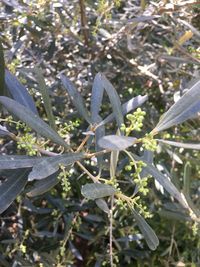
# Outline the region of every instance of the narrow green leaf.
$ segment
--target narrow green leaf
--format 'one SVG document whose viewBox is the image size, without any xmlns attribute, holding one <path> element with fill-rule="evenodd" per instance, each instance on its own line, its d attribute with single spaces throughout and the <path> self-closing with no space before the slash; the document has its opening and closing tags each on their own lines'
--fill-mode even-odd
<svg viewBox="0 0 200 267">
<path fill-rule="evenodd" d="M 122 105 L 122 114 L 125 115 L 135 109 L 140 106 L 145 102 L 148 100 L 148 96 L 146 95 L 142 96 L 140 95 L 138 96 L 133 98 L 128 101 Z M 98 126 L 105 124 L 112 121 L 115 118 L 114 113 L 112 113 L 106 117 L 103 121 L 98 124 Z"/>
<path fill-rule="evenodd" d="M 83 97 L 81 95 L 77 90 L 72 83 L 65 75 L 61 74 L 60 78 L 61 78 L 62 83 L 64 87 L 67 91 L 68 92 L 71 99 L 74 105 L 77 109 L 79 113 L 89 124 L 93 122 L 92 121 L 88 113 L 88 111 L 85 106 Z"/>
<path fill-rule="evenodd" d="M 72 253 L 75 257 L 77 259 L 80 261 L 83 261 L 83 258 L 80 252 L 79 251 L 69 239 L 69 247 Z"/>
<path fill-rule="evenodd" d="M 200 150 L 200 144 L 190 143 L 185 143 L 173 141 L 170 140 L 156 139 L 157 141 L 168 145 L 182 148 L 187 149 L 189 149 Z"/>
<path fill-rule="evenodd" d="M 5 65 L 4 56 L 3 47 L 1 41 L 0 42 L 0 95 L 4 95 L 5 93 Z"/>
<path fill-rule="evenodd" d="M 2 155 L 4 156 L 0 156 L 0 169 L 12 169 L 25 168 L 32 167 L 36 164 L 37 164 L 42 160 L 48 157 L 33 157 L 29 156 L 15 155 Z"/>
<path fill-rule="evenodd" d="M 184 173 L 183 186 L 183 192 L 185 196 L 188 195 L 186 196 L 190 196 L 189 192 L 190 188 L 191 171 L 191 166 L 189 162 L 188 161 L 185 165 L 184 169 Z"/>
<path fill-rule="evenodd" d="M 62 165 L 67 166 L 72 164 L 84 158 L 84 153 L 67 153 L 69 154 L 64 154 L 48 158 L 45 159 L 40 161 L 38 164 L 34 165 L 32 171 L 29 175 L 28 180 L 30 181 L 35 180 L 39 180 L 47 177 L 59 170 L 59 165 Z"/>
<path fill-rule="evenodd" d="M 194 103 L 186 109 L 185 110 L 185 111 L 180 114 L 173 119 L 159 126 L 158 131 L 166 130 L 167 129 L 175 125 L 177 125 L 189 119 L 195 118 L 200 110 L 200 101 L 198 101 Z"/>
<path fill-rule="evenodd" d="M 137 96 L 132 98 L 128 101 L 122 105 L 122 110 L 124 116 L 126 114 L 137 108 L 143 104 L 148 100 L 148 96 L 146 95 L 143 96 L 139 95 Z"/>
<path fill-rule="evenodd" d="M 38 112 L 35 105 L 34 101 L 32 97 L 28 92 L 24 85 L 22 85 L 16 77 L 7 70 L 5 70 L 5 82 L 6 88 L 9 92 L 14 100 L 16 101 L 30 110 L 35 114 L 38 115 Z"/>
<path fill-rule="evenodd" d="M 153 131 L 155 132 L 159 132 L 173 126 L 181 123 L 197 115 L 197 114 L 200 110 L 200 81 L 198 81 L 170 108 L 167 112 L 163 115 Z"/>
<path fill-rule="evenodd" d="M 153 164 L 153 161 L 154 153 L 155 152 L 151 151 L 145 149 L 143 154 L 142 159 L 143 160 L 147 162 L 151 165 Z M 140 178 L 143 178 L 147 176 L 147 174 L 144 168 L 143 168 L 141 173 L 140 174 Z"/>
<path fill-rule="evenodd" d="M 48 138 L 58 144 L 67 148 L 69 147 L 63 139 L 52 129 L 41 119 L 35 114 L 33 112 L 17 102 L 7 97 L 1 96 L 0 99 L 0 103 L 13 115 L 17 117 L 22 121 L 25 122 L 25 123 L 39 134 L 47 138 Z"/>
<path fill-rule="evenodd" d="M 105 136 L 105 127 L 106 126 L 102 125 L 96 129 L 95 134 L 95 151 L 97 152 L 101 150 L 103 149 L 99 146 L 99 140 L 103 137 Z M 98 155 L 97 158 L 99 169 L 99 171 L 101 171 L 104 155 L 102 154 L 103 155 Z M 101 121 L 102 120 L 100 116 L 98 115 L 97 114 L 98 121 Z"/>
<path fill-rule="evenodd" d="M 134 154 L 132 154 L 133 158 L 136 160 L 142 160 L 146 165 L 147 166 L 143 167 L 146 172 L 154 177 L 163 187 L 171 196 L 178 200 L 181 205 L 185 208 L 187 209 L 188 207 L 187 203 L 186 203 L 184 198 L 182 195 L 171 181 L 164 175 L 154 167 L 154 166 L 143 160 L 139 157 Z"/>
<path fill-rule="evenodd" d="M 99 143 L 99 146 L 105 149 L 114 150 L 124 150 L 129 147 L 133 145 L 137 139 L 133 137 L 120 136 L 116 135 L 107 135 L 100 139 L 98 143 Z"/>
<path fill-rule="evenodd" d="M 95 200 L 97 206 L 106 213 L 108 213 L 109 215 L 110 211 L 109 208 L 105 200 L 100 198 Z"/>
<path fill-rule="evenodd" d="M 106 91 L 108 95 L 112 106 L 113 112 L 119 128 L 119 130 L 124 121 L 123 118 L 122 108 L 121 103 L 119 96 L 117 92 L 113 86 L 101 72 L 100 76 L 101 75 L 102 84 Z"/>
<path fill-rule="evenodd" d="M 189 162 L 187 162 L 184 169 L 183 186 L 183 193 L 188 204 L 188 205 L 190 208 L 194 213 L 197 217 L 200 217 L 200 211 L 193 202 L 190 196 L 190 190 L 191 174 L 192 176 L 191 171 L 191 166 Z"/>
<path fill-rule="evenodd" d="M 159 210 L 158 213 L 161 217 L 167 218 L 171 223 L 171 220 L 188 221 L 192 221 L 191 217 L 186 215 L 187 214 L 182 213 L 175 211 L 177 212 L 164 210 Z"/>
<path fill-rule="evenodd" d="M 55 130 L 56 128 L 54 116 L 52 110 L 51 100 L 49 94 L 48 89 L 45 82 L 44 76 L 42 74 L 42 69 L 36 67 L 35 66 L 34 71 L 36 75 L 36 79 L 39 86 L 40 91 L 42 95 L 42 97 L 44 104 L 45 109 L 50 126 Z"/>
<path fill-rule="evenodd" d="M 92 121 L 93 123 L 97 123 L 99 119 L 99 113 L 102 102 L 103 97 L 104 89 L 101 78 L 101 73 L 98 73 L 95 77 L 93 84 L 91 98 L 91 113 Z"/>
<path fill-rule="evenodd" d="M 139 228 L 145 239 L 148 246 L 151 250 L 155 250 L 158 246 L 159 245 L 159 241 L 157 236 L 154 231 L 145 220 L 144 218 L 133 209 L 132 211 L 135 219 Z"/>
<path fill-rule="evenodd" d="M 143 154 L 140 160 L 148 162 L 148 164 L 152 165 L 153 164 L 153 160 L 154 152 L 150 151 L 145 149 Z M 140 173 L 140 179 L 142 179 L 148 176 L 148 172 L 145 169 L 144 167 Z M 136 184 L 133 195 L 135 195 L 139 192 L 140 186 Z"/>
<path fill-rule="evenodd" d="M 174 152 L 174 151 L 167 148 L 164 148 L 164 149 L 169 155 L 173 160 L 179 164 L 183 164 L 183 162 L 181 158 L 180 159 L 179 155 Z"/>
<path fill-rule="evenodd" d="M 119 151 L 117 149 L 116 151 L 112 151 L 110 157 L 110 176 L 111 178 L 115 177 L 117 165 L 119 155 Z"/>
<path fill-rule="evenodd" d="M 27 198 L 23 198 L 23 201 L 22 208 L 29 211 L 31 213 L 42 214 L 40 215 L 48 214 L 52 213 L 53 209 L 54 208 L 46 208 L 48 207 L 44 208 L 46 207 L 42 208 L 41 206 L 41 208 L 34 205 L 32 200 L 31 200 Z"/>
<path fill-rule="evenodd" d="M 16 174 L 12 177 L 11 177 L 0 185 L 0 213 L 4 212 L 10 205 L 21 191 L 22 191 L 25 186 L 27 182 L 27 176 L 29 171 L 25 170 L 20 171 L 22 172 L 16 172 Z"/>
<path fill-rule="evenodd" d="M 116 191 L 116 189 L 115 188 L 111 186 L 106 184 L 94 183 L 89 183 L 91 184 L 86 184 L 82 186 L 81 192 L 84 197 L 88 199 L 94 200 L 96 199 L 105 197 L 113 195 Z"/>
<path fill-rule="evenodd" d="M 33 186 L 27 194 L 28 197 L 33 197 L 44 194 L 45 193 L 55 186 L 60 181 L 57 178 L 57 173 L 55 173 L 50 176 L 46 178 L 35 182 Z"/>
</svg>

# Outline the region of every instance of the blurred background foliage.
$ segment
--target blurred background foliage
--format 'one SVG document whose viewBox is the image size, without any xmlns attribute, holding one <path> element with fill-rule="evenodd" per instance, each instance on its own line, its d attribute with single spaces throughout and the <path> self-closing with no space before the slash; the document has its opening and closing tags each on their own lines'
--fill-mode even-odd
<svg viewBox="0 0 200 267">
<path fill-rule="evenodd" d="M 143 107 L 147 114 L 145 118 L 143 129 L 144 133 L 155 126 L 161 114 L 165 111 L 182 95 L 184 90 L 200 78 L 200 3 L 195 1 L 156 0 L 152 1 L 142 0 L 96 0 L 59 0 L 0 0 L 0 39 L 4 50 L 6 66 L 25 86 L 35 99 L 39 113 L 46 120 L 46 115 L 43 105 L 40 88 L 34 71 L 35 65 L 40 68 L 51 96 L 56 124 L 62 134 L 68 133 L 71 145 L 76 146 L 82 131 L 86 131 L 86 126 L 77 113 L 61 88 L 59 74 L 64 73 L 74 82 L 89 105 L 91 87 L 95 74 L 101 70 L 117 89 L 123 103 L 134 96 L 148 94 L 150 100 Z M 68 174 L 70 184 L 59 184 L 46 194 L 29 199 L 25 194 L 19 197 L 0 218 L 0 266 L 109 266 L 109 219 L 93 202 L 83 202 L 79 186 L 87 181 L 87 177 L 78 169 L 73 168 Z M 200 244 L 198 224 L 192 221 L 182 213 L 180 206 L 167 199 L 159 186 L 155 187 L 153 182 L 149 184 L 150 190 L 149 194 L 142 198 L 142 204 L 153 215 L 148 221 L 159 237 L 160 244 L 157 250 L 153 252 L 148 249 L 134 224 L 132 215 L 127 217 L 127 209 L 115 210 L 113 225 L 114 261 L 117 266 L 175 266 L 179 267 L 190 266 L 200 266 Z M 183 186 L 183 180 L 186 162 L 191 166 L 190 183 L 190 193 L 192 201 L 199 207 L 200 179 L 199 152 L 186 150 L 159 145 L 157 149 L 156 164 L 163 172 L 173 174 L 174 182 L 180 190 Z M 195 119 L 162 134 L 162 137 L 184 141 L 191 140 L 200 141 L 199 119 Z M 7 138 L 1 141 L 1 154 L 19 153 L 15 144 Z M 103 110 L 105 114 L 109 114 L 110 107 L 105 99 Z M 90 162 L 86 162 L 91 171 L 96 168 Z M 129 177 L 129 172 L 124 169 L 122 176 Z M 5 173 L 1 172 L 2 180 Z"/>
</svg>

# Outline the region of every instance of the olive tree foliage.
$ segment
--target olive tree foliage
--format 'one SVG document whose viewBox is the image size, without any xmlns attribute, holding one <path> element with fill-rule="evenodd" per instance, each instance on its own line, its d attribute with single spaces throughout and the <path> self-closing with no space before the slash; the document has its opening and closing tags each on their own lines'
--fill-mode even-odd
<svg viewBox="0 0 200 267">
<path fill-rule="evenodd" d="M 193 208 L 188 201 L 188 195 L 178 189 L 173 183 L 171 178 L 167 177 L 154 166 L 152 162 L 144 159 L 142 155 L 138 154 L 136 147 L 141 145 L 153 151 L 156 149 L 151 146 L 147 146 L 148 142 L 154 143 L 156 135 L 160 132 L 197 116 L 200 109 L 200 81 L 194 84 L 167 112 L 163 114 L 155 127 L 143 137 L 127 136 L 124 121 L 124 116 L 139 107 L 147 100 L 147 96 L 138 96 L 131 99 L 128 102 L 121 104 L 120 98 L 116 90 L 102 73 L 98 73 L 95 77 L 92 89 L 90 111 L 88 109 L 83 98 L 68 78 L 62 73 L 60 77 L 63 86 L 67 91 L 80 116 L 88 123 L 88 127 L 83 134 L 83 141 L 74 149 L 60 136 L 58 132 L 41 119 L 37 113 L 36 108 L 32 99 L 29 94 L 23 94 L 24 87 L 7 70 L 4 75 L 9 85 L 7 90 L 11 91 L 15 88 L 20 91 L 22 96 L 19 94 L 13 96 L 14 99 L 4 96 L 0 96 L 0 102 L 5 109 L 16 118 L 23 122 L 29 127 L 38 135 L 62 147 L 63 151 L 60 155 L 42 148 L 36 144 L 33 145 L 40 155 L 36 156 L 12 155 L 4 155 L 0 156 L 0 170 L 7 169 L 12 170 L 11 175 L 0 187 L 0 209 L 1 213 L 5 211 L 16 197 L 23 191 L 27 184 L 34 182 L 32 186 L 26 194 L 31 197 L 39 195 L 47 191 L 58 182 L 57 175 L 61 172 L 63 167 L 72 168 L 76 163 L 91 181 L 81 186 L 81 191 L 82 197 L 88 200 L 96 201 L 97 206 L 109 215 L 112 213 L 112 206 L 109 210 L 108 203 L 111 198 L 113 202 L 120 201 L 129 208 L 147 244 L 151 250 L 155 250 L 159 244 L 159 240 L 154 231 L 140 214 L 143 210 L 137 203 L 137 194 L 144 178 L 150 179 L 151 176 L 159 183 L 170 196 L 179 203 L 192 220 L 199 221 L 197 210 Z M 120 185 L 118 178 L 123 168 L 118 166 L 118 160 L 121 153 L 129 160 L 138 179 L 139 183 L 133 180 L 132 187 L 136 189 L 132 196 L 126 195 Z M 112 113 L 103 119 L 101 113 L 101 108 L 104 92 L 107 93 L 112 109 Z M 169 145 L 194 149 L 200 149 L 200 145 L 182 143 L 171 140 L 167 140 L 157 139 L 158 142 L 169 144 Z M 97 158 L 97 174 L 95 177 L 84 165 L 84 160 Z M 118 134 L 106 135 L 105 125 L 113 121 L 117 124 L 114 131 Z M 8 131 L 5 127 L 1 126 L 1 136 L 9 137 L 17 142 L 18 138 L 15 134 Z M 109 166 L 110 174 L 103 178 L 104 168 L 103 163 L 104 159 L 110 153 Z M 134 119 L 134 112 L 131 119 Z M 16 168 L 19 172 L 14 172 Z M 45 97 L 43 101 L 47 101 Z M 145 174 L 141 175 L 143 171 Z"/>
<path fill-rule="evenodd" d="M 191 198 L 191 189 L 196 192 L 192 186 L 192 169 L 187 153 L 179 155 L 176 151 L 199 151 L 200 145 L 195 135 L 198 130 L 198 117 L 200 106 L 200 83 L 198 77 L 199 58 L 197 54 L 197 47 L 199 35 L 198 29 L 182 19 L 191 17 L 192 10 L 181 4 L 171 6 L 158 1 L 92 1 L 32 1 L 32 5 L 27 5 L 28 1 L 1 1 L 0 6 L 1 10 L 0 59 L 0 101 L 2 108 L 0 130 L 2 148 L 0 158 L 1 183 L 0 188 L 0 209 L 2 221 L 1 264 L 6 266 L 7 260 L 14 258 L 13 263 L 23 265 L 44 264 L 44 266 L 64 266 L 79 263 L 98 266 L 131 264 L 135 258 L 139 263 L 162 251 L 163 224 L 157 225 L 157 214 L 170 218 L 174 228 L 174 220 L 181 220 L 192 224 L 194 234 L 199 224 L 199 213 L 197 196 Z M 182 136 L 189 121 L 193 128 L 189 133 L 186 142 Z M 177 98 L 173 105 L 172 96 L 180 88 L 180 94 Z M 167 153 L 172 159 L 172 168 L 163 152 Z M 12 234 L 8 233 L 10 221 L 14 221 L 12 225 Z M 174 162 L 180 164 L 176 173 Z M 19 228 L 14 232 L 15 221 Z M 175 238 L 172 234 L 172 245 Z"/>
</svg>

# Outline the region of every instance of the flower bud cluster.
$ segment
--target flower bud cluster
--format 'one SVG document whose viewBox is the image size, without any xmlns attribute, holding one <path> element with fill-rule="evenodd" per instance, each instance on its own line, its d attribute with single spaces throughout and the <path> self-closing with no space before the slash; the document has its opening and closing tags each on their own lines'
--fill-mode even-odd
<svg viewBox="0 0 200 267">
<path fill-rule="evenodd" d="M 128 121 L 128 125 L 127 127 L 124 123 L 123 125 L 122 123 L 121 130 L 125 132 L 126 136 L 127 136 L 133 131 L 141 131 L 141 130 L 143 126 L 143 121 L 146 114 L 146 112 L 141 110 L 141 108 L 139 108 L 132 114 L 128 114 L 126 117 Z"/>
<path fill-rule="evenodd" d="M 142 143 L 143 143 L 143 147 L 147 150 L 154 151 L 157 149 L 157 144 L 156 140 L 155 140 L 153 135 L 151 133 L 147 133 L 144 138 L 141 139 Z"/>
</svg>

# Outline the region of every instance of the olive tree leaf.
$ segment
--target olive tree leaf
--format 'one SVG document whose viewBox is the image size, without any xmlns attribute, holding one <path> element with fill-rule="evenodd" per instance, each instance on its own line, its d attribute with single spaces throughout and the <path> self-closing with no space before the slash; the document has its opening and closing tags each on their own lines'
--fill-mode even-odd
<svg viewBox="0 0 200 267">
<path fill-rule="evenodd" d="M 122 114 L 125 115 L 135 109 L 140 106 L 148 100 L 148 96 L 146 95 L 142 96 L 140 95 L 138 96 L 133 98 L 126 102 L 127 103 L 122 104 Z M 107 123 L 112 121 L 115 118 L 114 113 L 112 113 L 106 117 L 103 121 L 98 124 L 98 126 L 100 126 Z"/>
<path fill-rule="evenodd" d="M 42 97 L 44 104 L 45 109 L 50 126 L 55 130 L 56 128 L 54 116 L 52 110 L 51 100 L 49 94 L 47 86 L 45 82 L 44 76 L 42 74 L 42 70 L 40 68 L 36 67 L 35 66 L 34 71 L 36 75 L 37 82 L 39 86 L 40 91 L 42 95 Z"/>
<path fill-rule="evenodd" d="M 16 101 L 27 108 L 31 110 L 34 114 L 38 115 L 38 112 L 35 105 L 34 101 L 32 97 L 28 92 L 24 85 L 22 85 L 19 81 L 14 75 L 9 72 L 9 70 L 5 70 L 5 82 L 6 88 L 9 92 L 14 100 Z"/>
<path fill-rule="evenodd" d="M 29 212 L 43 215 L 44 214 L 48 214 L 52 212 L 53 210 L 53 208 L 41 207 L 39 207 L 35 206 L 31 200 L 27 198 L 24 198 L 23 201 L 22 208 L 29 211 Z"/>
<path fill-rule="evenodd" d="M 77 259 L 80 261 L 83 261 L 83 258 L 80 252 L 79 251 L 69 239 L 69 247 L 72 253 L 75 257 Z"/>
<path fill-rule="evenodd" d="M 105 127 L 106 126 L 102 125 L 96 129 L 95 134 L 95 151 L 97 152 L 101 150 L 101 147 L 99 145 L 99 140 L 103 137 L 105 136 Z M 97 158 L 99 168 L 101 171 L 104 156 L 102 153 L 102 155 L 98 155 Z M 100 116 L 98 115 L 97 117 L 99 122 L 100 121 L 102 120 Z"/>
<path fill-rule="evenodd" d="M 109 135 L 102 137 L 99 141 L 99 146 L 105 149 L 114 150 L 124 150 L 129 147 L 133 145 L 137 139 L 133 137 L 120 136 L 116 135 Z"/>
<path fill-rule="evenodd" d="M 189 216 L 185 216 L 187 215 L 178 211 L 170 211 L 162 209 L 163 210 L 159 210 L 158 213 L 161 217 L 168 218 L 166 219 L 170 220 L 170 223 L 172 220 L 187 221 L 192 221 L 192 218 Z"/>
<path fill-rule="evenodd" d="M 159 245 L 159 241 L 157 236 L 154 231 L 145 220 L 144 218 L 133 209 L 132 212 L 138 226 L 145 239 L 148 246 L 151 250 L 155 250 L 158 246 Z"/>
<path fill-rule="evenodd" d="M 69 147 L 63 139 L 51 128 L 46 123 L 30 110 L 25 107 L 14 100 L 11 99 L 7 97 L 1 96 L 0 99 L 0 103 L 13 115 L 17 117 L 22 121 L 25 122 L 25 123 L 39 134 L 47 138 L 48 138 L 58 144 L 67 148 Z"/>
<path fill-rule="evenodd" d="M 4 56 L 2 43 L 0 41 L 0 94 L 3 95 L 4 95 L 5 89 L 5 65 Z"/>
<path fill-rule="evenodd" d="M 113 151 L 112 150 L 110 157 L 110 176 L 111 178 L 115 177 L 117 165 L 119 155 L 119 151 L 117 150 Z"/>
<path fill-rule="evenodd" d="M 143 160 L 143 161 L 146 165 L 147 166 L 143 167 L 146 172 L 147 173 L 153 176 L 163 187 L 171 196 L 178 200 L 181 205 L 185 208 L 186 208 L 187 210 L 188 206 L 186 202 L 185 199 L 182 194 L 178 190 L 172 182 L 168 178 L 152 165 L 147 162 Z M 142 159 L 134 154 L 132 154 L 132 155 L 135 160 L 140 160 Z"/>
<path fill-rule="evenodd" d="M 27 168 L 32 167 L 36 164 L 37 164 L 42 160 L 48 157 L 33 157 L 29 156 L 15 155 L 1 155 L 0 158 L 0 169 L 12 169 Z"/>
<path fill-rule="evenodd" d="M 81 95 L 77 90 L 73 84 L 65 75 L 62 74 L 60 75 L 61 81 L 64 87 L 67 91 L 74 105 L 77 109 L 79 113 L 89 124 L 92 123 L 92 120 L 90 116 L 89 115 L 88 111 L 85 106 L 83 97 Z"/>
<path fill-rule="evenodd" d="M 197 115 L 197 114 L 200 110 L 200 81 L 198 81 L 168 110 L 161 118 L 160 120 L 154 129 L 153 132 L 159 132 L 166 129 L 178 124 L 179 124 L 187 120 L 192 118 Z"/>
<path fill-rule="evenodd" d="M 104 90 L 103 84 L 101 78 L 101 73 L 98 73 L 95 77 L 92 88 L 91 101 L 91 112 L 92 122 L 94 123 L 98 122 L 99 118 L 99 113 L 102 102 Z"/>
<path fill-rule="evenodd" d="M 141 158 L 139 159 L 142 160 L 144 163 L 144 161 L 148 162 L 149 165 L 152 165 L 153 163 L 153 159 L 154 153 L 155 152 L 151 151 L 145 149 L 143 154 Z M 145 169 L 144 167 L 140 173 L 140 179 L 144 179 L 143 178 L 147 177 L 148 173 Z M 136 184 L 134 191 L 133 195 L 134 194 L 135 195 L 139 192 L 140 186 Z"/>
<path fill-rule="evenodd" d="M 93 200 L 109 196 L 114 195 L 114 194 L 116 191 L 116 189 L 110 185 L 97 183 L 90 183 L 82 186 L 81 192 L 84 197 L 88 199 Z"/>
<path fill-rule="evenodd" d="M 22 170 L 17 172 L 0 185 L 0 213 L 4 212 L 10 205 L 21 191 L 22 191 L 25 186 L 27 182 L 27 176 L 29 171 L 27 170 Z"/>
<path fill-rule="evenodd" d="M 112 106 L 113 112 L 119 128 L 120 128 L 124 121 L 123 118 L 122 108 L 121 103 L 119 96 L 117 92 L 113 86 L 102 73 L 100 73 L 102 82 L 102 84 L 107 93 Z"/>
<path fill-rule="evenodd" d="M 156 139 L 158 142 L 163 143 L 168 145 L 182 148 L 187 149 L 200 150 L 200 144 L 190 143 L 185 143 L 173 141 L 170 140 Z"/>
<path fill-rule="evenodd" d="M 59 165 L 63 165 L 66 166 L 71 165 L 77 161 L 78 161 L 84 158 L 84 153 L 66 153 L 68 154 L 64 154 L 48 158 L 45 159 L 40 161 L 38 164 L 34 165 L 32 170 L 28 177 L 29 182 L 30 181 L 35 180 L 39 180 L 47 177 L 59 170 Z"/>
<path fill-rule="evenodd" d="M 185 165 L 184 170 L 183 185 L 183 191 L 185 196 L 190 196 L 189 191 L 190 191 L 190 187 L 191 173 L 191 166 L 189 162 L 188 161 Z"/>
<path fill-rule="evenodd" d="M 96 205 L 102 210 L 104 211 L 104 212 L 109 214 L 110 212 L 109 208 L 105 200 L 100 198 L 99 198 L 95 200 Z"/>
<path fill-rule="evenodd" d="M 33 197 L 44 194 L 45 193 L 55 186 L 60 181 L 57 178 L 58 173 L 56 172 L 48 177 L 38 181 L 36 181 L 32 187 L 33 188 L 30 188 L 29 192 L 26 193 L 28 197 Z"/>
<path fill-rule="evenodd" d="M 194 213 L 197 217 L 200 217 L 200 211 L 193 202 L 190 196 L 190 186 L 192 173 L 191 172 L 191 166 L 189 162 L 187 162 L 184 167 L 183 185 L 183 192 L 186 200 L 189 206 Z"/>
<path fill-rule="evenodd" d="M 151 165 L 153 164 L 153 161 L 154 153 L 155 152 L 151 151 L 145 149 L 143 154 L 142 157 L 142 161 L 146 161 L 147 162 Z M 147 174 L 144 168 L 143 168 L 140 174 L 140 178 L 143 178 L 147 176 Z"/>
</svg>

